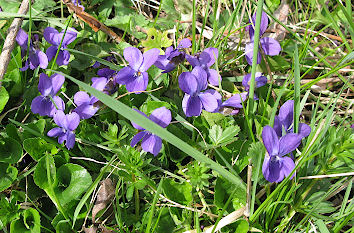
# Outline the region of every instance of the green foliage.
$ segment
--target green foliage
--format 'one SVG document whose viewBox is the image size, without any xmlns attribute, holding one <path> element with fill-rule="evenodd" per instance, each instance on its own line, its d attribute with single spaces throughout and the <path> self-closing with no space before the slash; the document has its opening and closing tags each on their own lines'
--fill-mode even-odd
<svg viewBox="0 0 354 233">
<path fill-rule="evenodd" d="M 17 176 L 18 172 L 18 170 L 14 167 L 7 163 L 4 163 L 0 162 L 0 192 L 1 192 L 10 187 L 11 185 L 15 180 Z"/>
<path fill-rule="evenodd" d="M 18 162 L 22 156 L 23 151 L 22 150 L 21 144 L 14 139 L 10 138 L 2 138 L 4 139 L 0 139 L 0 162 L 12 164 Z"/>
<path fill-rule="evenodd" d="M 0 113 L 1 113 L 9 99 L 9 95 L 5 88 L 3 86 L 1 87 L 0 88 Z"/>
<path fill-rule="evenodd" d="M 159 48 L 163 53 L 162 48 L 166 48 L 172 45 L 172 40 L 168 38 L 167 34 L 168 32 L 167 31 L 161 32 L 154 28 L 149 28 L 147 31 L 147 39 L 142 41 L 142 45 L 148 50 L 152 48 Z"/>
<path fill-rule="evenodd" d="M 40 216 L 37 210 L 33 209 L 34 208 L 30 208 L 23 211 L 20 218 L 16 220 L 11 222 L 10 229 L 10 233 L 24 232 L 25 233 L 40 233 L 40 225 Z"/>
<path fill-rule="evenodd" d="M 163 182 L 162 186 L 163 192 L 166 196 L 168 198 L 178 203 L 180 203 L 184 205 L 189 205 L 192 201 L 192 186 L 188 183 L 187 182 L 179 183 L 171 179 L 165 179 Z"/>
<path fill-rule="evenodd" d="M 52 144 L 48 143 L 44 140 L 40 138 L 28 138 L 23 141 L 23 146 L 26 151 L 33 159 L 37 161 L 45 155 L 47 154 L 54 155 L 58 153 L 58 149 Z"/>
</svg>

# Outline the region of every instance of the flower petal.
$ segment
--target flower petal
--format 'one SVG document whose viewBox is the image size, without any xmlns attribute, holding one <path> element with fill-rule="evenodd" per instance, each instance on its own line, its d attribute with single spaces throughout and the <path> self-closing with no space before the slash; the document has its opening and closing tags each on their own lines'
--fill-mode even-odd
<svg viewBox="0 0 354 233">
<path fill-rule="evenodd" d="M 65 36 L 62 43 L 62 47 L 65 47 L 71 43 L 76 39 L 77 35 L 77 33 L 76 32 L 69 29 L 66 32 Z M 59 35 L 60 40 L 61 40 L 64 34 L 64 29 Z"/>
<path fill-rule="evenodd" d="M 60 50 L 58 54 L 58 56 L 56 62 L 58 66 L 67 65 L 69 64 L 70 57 L 70 53 L 68 51 L 64 50 Z"/>
<path fill-rule="evenodd" d="M 187 117 L 195 116 L 199 116 L 201 114 L 202 108 L 202 104 L 199 97 L 193 97 L 187 94 L 186 93 L 182 101 L 182 106 L 183 110 Z"/>
<path fill-rule="evenodd" d="M 51 78 L 48 77 L 45 73 L 41 73 L 40 76 L 38 85 L 38 89 L 40 93 L 44 96 L 49 96 L 52 92 L 52 82 Z"/>
<path fill-rule="evenodd" d="M 26 50 L 27 50 L 28 46 L 28 34 L 21 28 L 20 28 L 16 37 L 16 41 L 19 45 L 21 47 Z"/>
<path fill-rule="evenodd" d="M 115 84 L 116 83 L 125 85 L 130 82 L 134 79 L 134 74 L 137 72 L 134 70 L 129 66 L 127 66 L 120 70 L 114 77 Z"/>
<path fill-rule="evenodd" d="M 275 131 L 278 137 L 282 137 L 282 125 L 280 120 L 278 116 L 275 116 L 273 127 L 273 128 Z"/>
<path fill-rule="evenodd" d="M 247 61 L 249 65 L 252 65 L 253 53 L 254 47 L 254 43 L 252 40 L 251 42 L 246 44 L 245 49 L 245 56 Z M 261 55 L 259 51 L 258 53 L 257 60 L 257 64 L 260 64 L 261 62 Z"/>
<path fill-rule="evenodd" d="M 283 177 L 283 179 L 289 175 L 295 167 L 295 164 L 293 160 L 289 157 L 285 156 L 280 159 L 281 164 L 280 171 L 281 174 L 279 175 Z M 295 175 L 295 173 L 294 173 L 291 178 L 292 179 Z"/>
<path fill-rule="evenodd" d="M 222 79 L 219 73 L 214 69 L 208 69 L 207 71 L 208 77 L 208 81 L 211 85 L 218 86 L 219 86 L 219 82 L 223 81 L 222 80 Z"/>
<path fill-rule="evenodd" d="M 140 94 L 141 91 L 145 91 L 147 87 L 148 83 L 148 73 L 146 72 L 141 72 L 141 75 L 138 76 L 133 79 L 132 80 L 132 81 L 126 84 L 126 88 L 128 92 L 135 92 L 136 94 Z"/>
<path fill-rule="evenodd" d="M 68 130 L 72 131 L 76 129 L 78 126 L 80 122 L 80 117 L 77 113 L 73 112 L 71 113 L 66 115 L 66 119 L 68 124 L 67 129 Z"/>
<path fill-rule="evenodd" d="M 61 38 L 59 38 L 59 33 L 56 29 L 51 27 L 46 27 L 43 33 L 43 35 L 46 41 L 53 45 L 58 46 L 59 46 Z"/>
<path fill-rule="evenodd" d="M 97 75 L 101 77 L 103 77 L 110 78 L 114 73 L 115 75 L 116 71 L 109 68 L 101 68 L 103 69 L 99 69 L 97 72 Z"/>
<path fill-rule="evenodd" d="M 198 88 L 198 83 L 196 77 L 190 72 L 182 72 L 178 79 L 179 85 L 179 86 L 183 92 L 184 92 L 190 95 L 194 95 L 197 92 Z"/>
<path fill-rule="evenodd" d="M 64 132 L 62 128 L 57 127 L 55 128 L 54 128 L 48 131 L 47 136 L 52 137 L 58 137 L 60 135 L 64 134 Z"/>
<path fill-rule="evenodd" d="M 98 77 L 94 77 L 90 80 L 92 81 L 92 85 L 91 86 L 96 89 L 100 91 L 103 91 L 105 89 L 107 82 L 107 78 L 103 77 L 97 78 Z"/>
<path fill-rule="evenodd" d="M 67 134 L 66 142 L 65 145 L 67 148 L 69 150 L 73 148 L 75 144 L 75 134 L 72 132 L 68 131 Z"/>
<path fill-rule="evenodd" d="M 148 118 L 157 124 L 164 128 L 168 126 L 170 124 L 171 120 L 171 111 L 165 107 L 161 107 L 154 110 Z"/>
<path fill-rule="evenodd" d="M 193 67 L 200 66 L 200 63 L 197 57 L 195 56 L 193 56 L 186 54 L 185 59 L 186 57 L 186 59 L 192 66 Z"/>
<path fill-rule="evenodd" d="M 205 93 L 209 93 L 214 96 L 214 97 L 217 101 L 218 106 L 216 110 L 215 108 L 215 111 L 212 112 L 216 113 L 214 112 L 219 112 L 220 106 L 221 108 L 222 100 L 222 95 L 221 97 L 220 93 L 213 89 L 209 89 L 204 92 Z"/>
<path fill-rule="evenodd" d="M 38 114 L 42 116 L 49 116 L 53 108 L 55 108 L 50 99 L 48 99 L 43 96 L 37 96 L 32 100 L 31 107 L 31 111 L 36 114 Z"/>
<path fill-rule="evenodd" d="M 85 103 L 87 104 L 84 104 L 80 105 L 74 109 L 74 113 L 75 112 L 79 115 L 80 119 L 88 119 L 95 115 L 96 113 L 99 109 L 99 107 L 95 107 L 94 105 Z"/>
<path fill-rule="evenodd" d="M 63 75 L 55 73 L 56 74 L 54 74 L 50 77 L 51 81 L 52 90 L 51 94 L 52 96 L 56 95 L 56 94 L 61 88 L 65 80 L 65 77 Z"/>
<path fill-rule="evenodd" d="M 133 70 L 138 71 L 143 61 L 143 56 L 139 49 L 138 49 L 134 47 L 128 47 L 124 49 L 123 53 L 125 60 L 127 60 L 129 64 L 129 65 Z"/>
<path fill-rule="evenodd" d="M 132 124 L 135 129 L 142 130 L 146 130 L 132 121 L 131 122 Z M 148 118 L 146 114 L 137 109 L 134 109 L 135 111 L 147 118 Z"/>
<path fill-rule="evenodd" d="M 294 108 L 294 100 L 288 100 L 280 107 L 279 111 L 279 115 L 278 115 L 280 120 L 282 124 L 285 128 L 286 131 L 288 131 L 293 122 Z"/>
<path fill-rule="evenodd" d="M 279 54 L 281 50 L 281 46 L 280 46 L 279 42 L 274 39 L 270 37 L 265 37 L 261 39 L 260 38 L 260 42 L 263 50 L 266 55 L 274 56 Z"/>
<path fill-rule="evenodd" d="M 260 28 L 260 36 L 262 36 L 266 30 L 268 26 L 269 22 L 268 17 L 266 13 L 262 11 L 261 21 Z M 253 39 L 254 35 L 254 29 L 256 21 L 256 13 L 255 13 L 250 21 L 251 22 L 252 20 L 252 24 L 249 26 L 248 27 L 250 38 Z"/>
<path fill-rule="evenodd" d="M 48 61 L 50 61 L 55 57 L 58 47 L 56 46 L 50 46 L 46 51 L 46 56 L 47 54 Z"/>
<path fill-rule="evenodd" d="M 143 57 L 143 61 L 139 69 L 139 71 L 144 72 L 148 70 L 156 61 L 157 60 L 160 53 L 160 50 L 156 48 L 153 48 L 149 50 L 145 52 L 144 51 Z"/>
<path fill-rule="evenodd" d="M 263 86 L 267 83 L 267 79 L 264 75 L 263 77 L 261 72 L 256 72 L 255 80 L 256 82 L 256 88 L 258 88 Z"/>
<path fill-rule="evenodd" d="M 216 48 L 211 47 L 206 49 L 205 48 L 204 52 L 208 53 L 210 58 L 210 60 L 211 61 L 207 62 L 207 67 L 209 67 L 213 65 L 218 58 L 218 49 Z"/>
<path fill-rule="evenodd" d="M 32 54 L 34 53 L 30 53 L 29 55 L 29 59 L 30 63 L 29 63 L 31 71 L 32 70 L 36 69 L 39 65 L 39 59 L 36 53 Z"/>
<path fill-rule="evenodd" d="M 89 95 L 85 92 L 84 91 L 81 91 L 77 92 L 74 96 L 74 103 L 78 106 L 85 104 L 89 104 L 89 103 L 91 99 Z"/>
<path fill-rule="evenodd" d="M 188 48 L 192 46 L 192 43 L 190 39 L 186 38 L 185 38 L 183 39 L 179 42 L 179 43 L 177 47 L 178 49 L 183 48 Z"/>
<path fill-rule="evenodd" d="M 54 105 L 49 115 L 51 117 L 53 117 L 56 112 L 57 111 L 59 110 L 64 111 L 65 109 L 65 104 L 63 100 L 58 96 L 54 96 L 53 99 L 56 106 L 56 108 Z"/>
<path fill-rule="evenodd" d="M 271 127 L 267 125 L 266 127 L 265 125 L 262 131 L 262 137 L 263 143 L 267 151 L 270 156 L 274 156 L 278 155 L 279 151 L 279 145 L 280 143 L 277 135 L 274 129 Z"/>
<path fill-rule="evenodd" d="M 204 92 L 206 93 L 200 93 L 199 96 L 201 102 L 203 106 L 203 110 L 204 109 L 209 112 L 214 112 L 218 107 L 218 102 L 214 95 L 213 95 L 210 93 Z"/>
<path fill-rule="evenodd" d="M 157 136 L 152 134 L 149 134 L 143 138 L 141 146 L 144 151 L 152 153 L 155 156 L 159 153 L 162 147 L 162 142 L 161 138 Z"/>
<path fill-rule="evenodd" d="M 311 127 L 304 123 L 299 123 L 299 132 L 298 132 L 303 138 L 309 136 L 309 135 L 311 132 Z"/>
<path fill-rule="evenodd" d="M 39 65 L 42 69 L 46 69 L 48 65 L 48 60 L 47 55 L 43 52 L 39 50 L 37 50 L 36 53 L 39 61 Z"/>
<path fill-rule="evenodd" d="M 197 92 L 199 92 L 206 89 L 207 87 L 207 76 L 208 78 L 206 71 L 202 68 L 200 66 L 195 66 L 191 72 L 195 77 L 198 85 Z"/>
<path fill-rule="evenodd" d="M 63 128 L 66 129 L 67 129 L 67 121 L 66 116 L 64 112 L 60 110 L 58 110 L 54 115 L 53 117 L 54 121 L 58 126 Z"/>
<path fill-rule="evenodd" d="M 293 133 L 289 133 L 284 136 L 280 138 L 279 143 L 279 155 L 282 156 L 288 154 L 293 151 L 300 145 L 302 137 L 301 136 L 301 135 Z"/>
<path fill-rule="evenodd" d="M 130 147 L 134 147 L 146 134 L 149 134 L 145 131 L 141 131 L 143 132 L 140 132 L 134 136 L 130 144 L 132 146 Z"/>
<path fill-rule="evenodd" d="M 243 108 L 242 103 L 243 102 L 245 101 L 247 97 L 247 93 L 245 92 L 241 93 L 239 93 L 234 95 L 228 99 L 224 102 L 223 101 L 222 106 L 227 106 L 237 108 Z"/>
</svg>

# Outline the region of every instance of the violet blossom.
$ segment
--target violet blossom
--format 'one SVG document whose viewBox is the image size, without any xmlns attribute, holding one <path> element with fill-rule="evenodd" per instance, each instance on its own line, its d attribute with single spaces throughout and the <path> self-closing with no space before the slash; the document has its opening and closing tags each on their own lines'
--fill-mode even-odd
<svg viewBox="0 0 354 233">
<path fill-rule="evenodd" d="M 61 88 L 65 80 L 64 76 L 58 74 L 54 74 L 50 77 L 41 72 L 39 80 L 38 89 L 41 95 L 34 98 L 31 104 L 31 109 L 33 113 L 38 114 L 42 116 L 48 116 L 52 117 L 57 110 L 65 110 L 65 105 L 62 99 L 58 96 L 56 96 L 57 93 Z"/>
<path fill-rule="evenodd" d="M 73 132 L 77 127 L 79 125 L 80 119 L 79 115 L 77 113 L 73 112 L 69 114 L 64 115 L 66 114 L 62 111 L 60 110 L 54 114 L 54 121 L 59 127 L 54 128 L 49 131 L 48 131 L 47 135 L 50 137 L 58 137 L 58 143 L 61 144 L 65 141 L 66 141 L 65 145 L 69 150 L 73 148 L 75 143 L 75 133 Z"/>
<path fill-rule="evenodd" d="M 278 41 L 270 37 L 264 37 L 260 39 L 261 48 L 258 49 L 262 48 L 265 54 L 270 56 L 274 56 L 279 54 L 281 50 L 281 47 Z M 249 25 L 247 28 L 249 32 L 250 38 L 250 43 L 247 43 L 245 49 L 245 54 L 248 64 L 252 65 L 253 54 L 254 44 L 254 27 L 256 20 L 256 13 L 255 13 L 250 21 L 252 21 L 252 25 Z M 263 35 L 266 30 L 268 26 L 268 17 L 266 13 L 262 11 L 261 21 L 260 28 L 260 37 Z M 257 64 L 261 63 L 261 54 L 262 53 L 258 52 L 257 59 Z"/>
<path fill-rule="evenodd" d="M 80 119 L 86 119 L 90 118 L 99 110 L 99 106 L 97 103 L 99 100 L 94 96 L 89 96 L 86 92 L 82 91 L 78 91 L 74 96 L 74 102 L 77 106 L 74 110 L 80 117 Z M 98 78 L 94 77 L 96 78 L 92 78 L 92 87 L 100 91 L 104 91 L 105 88 L 107 83 L 107 79 L 103 77 Z"/>
<path fill-rule="evenodd" d="M 235 115 L 240 111 L 238 110 L 243 108 L 242 102 L 244 102 L 247 98 L 248 93 L 246 92 L 242 92 L 244 93 L 238 93 L 234 95 L 225 101 L 221 104 L 221 107 L 230 107 L 235 108 L 231 113 L 231 115 Z"/>
<path fill-rule="evenodd" d="M 263 128 L 262 135 L 263 143 L 267 151 L 264 160 L 263 164 L 262 169 L 263 174 L 266 180 L 270 182 L 280 182 L 286 177 L 290 174 L 295 167 L 295 164 L 292 158 L 285 156 L 293 151 L 300 145 L 302 137 L 301 135 L 293 133 L 289 133 L 279 138 L 274 129 L 268 125 Z"/>
<path fill-rule="evenodd" d="M 161 73 L 167 73 L 175 69 L 178 64 L 182 63 L 185 59 L 186 54 L 185 54 L 184 50 L 185 48 L 189 48 L 192 44 L 190 40 L 191 39 L 185 38 L 180 41 L 176 49 L 173 49 L 173 46 L 167 47 L 164 55 L 159 55 L 157 60 L 154 65 L 164 71 Z"/>
<path fill-rule="evenodd" d="M 144 151 L 152 153 L 155 156 L 159 153 L 162 147 L 162 142 L 161 138 L 154 134 L 146 130 L 140 126 L 132 122 L 133 127 L 137 129 L 142 131 L 135 135 L 132 140 L 130 145 L 133 147 L 141 140 L 142 140 L 141 146 Z M 164 128 L 165 128 L 170 124 L 171 120 L 171 112 L 165 107 L 161 107 L 154 110 L 148 118 L 145 114 L 140 111 L 135 109 L 138 112 L 160 126 Z"/>
<path fill-rule="evenodd" d="M 214 112 L 218 107 L 218 101 L 216 97 L 212 94 L 206 91 L 201 92 L 207 88 L 207 74 L 204 69 L 197 65 L 191 72 L 183 72 L 179 77 L 179 86 L 185 94 L 182 102 L 182 106 L 183 110 L 187 117 L 195 116 L 199 116 L 203 109 L 209 112 Z"/>
<path fill-rule="evenodd" d="M 293 133 L 293 128 L 294 108 L 294 100 L 288 100 L 280 107 L 278 116 L 275 116 L 274 123 L 274 129 L 278 136 L 279 137 L 287 133 Z M 303 137 L 307 137 L 310 133 L 311 131 L 311 127 L 304 123 L 299 123 L 298 133 Z"/>
<path fill-rule="evenodd" d="M 68 29 L 66 33 L 60 48 L 59 47 L 60 44 L 64 34 L 64 30 L 63 30 L 59 33 L 56 29 L 51 27 L 47 27 L 44 31 L 44 37 L 52 46 L 49 47 L 46 52 L 49 61 L 51 61 L 55 56 L 59 48 L 59 51 L 58 56 L 56 62 L 58 66 L 64 65 L 68 65 L 70 57 L 70 53 L 66 50 L 63 50 L 71 43 L 76 39 L 77 35 L 77 33 Z"/>
<path fill-rule="evenodd" d="M 207 79 L 210 84 L 216 86 L 218 86 L 221 81 L 221 77 L 215 69 L 210 69 L 210 68 L 215 62 L 218 58 L 218 49 L 216 48 L 212 48 L 212 47 L 206 49 L 202 52 L 193 56 L 189 55 L 186 55 L 186 57 L 187 61 L 191 64 L 193 68 L 199 66 L 205 70 L 207 74 Z"/>
<path fill-rule="evenodd" d="M 119 84 L 126 85 L 127 92 L 135 92 L 139 93 L 146 90 L 148 83 L 148 73 L 146 72 L 156 61 L 160 52 L 160 50 L 156 48 L 151 49 L 147 51 L 142 54 L 140 50 L 134 47 L 125 48 L 123 53 L 125 60 L 129 61 L 129 66 L 125 67 L 118 72 L 115 76 L 114 81 Z"/>
<path fill-rule="evenodd" d="M 81 3 L 81 0 L 71 0 L 71 1 L 74 5 L 80 7 L 84 12 L 85 8 Z"/>
<path fill-rule="evenodd" d="M 261 72 L 256 72 L 255 77 L 255 88 L 258 88 L 263 86 L 267 83 L 267 79 L 264 75 L 263 77 Z M 242 85 L 245 87 L 245 91 L 249 91 L 250 85 L 249 83 L 251 79 L 251 73 L 246 75 L 245 75 L 242 81 Z"/>
<path fill-rule="evenodd" d="M 29 47 L 29 55 L 28 60 L 25 61 L 25 66 L 19 69 L 23 72 L 29 68 L 33 70 L 39 66 L 43 69 L 46 69 L 48 65 L 48 60 L 47 55 L 34 45 L 31 39 Z M 26 52 L 28 48 L 28 36 L 26 32 L 21 28 L 20 28 L 16 37 L 16 42 L 20 45 L 21 49 L 21 56 L 24 57 Z"/>
</svg>

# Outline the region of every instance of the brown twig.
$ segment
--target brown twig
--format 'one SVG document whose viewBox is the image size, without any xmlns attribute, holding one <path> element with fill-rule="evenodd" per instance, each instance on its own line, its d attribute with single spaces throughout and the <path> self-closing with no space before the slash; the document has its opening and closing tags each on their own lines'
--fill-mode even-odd
<svg viewBox="0 0 354 233">
<path fill-rule="evenodd" d="M 16 37 L 23 20 L 23 18 L 14 18 L 14 19 L 11 25 L 8 30 L 8 33 L 3 46 L 3 49 L 0 56 L 0 88 L 2 83 L 1 81 L 3 78 L 7 70 L 7 68 L 11 58 L 11 53 L 15 46 Z M 23 0 L 18 11 L 18 14 L 23 15 L 27 13 L 29 6 L 29 0 Z"/>
</svg>

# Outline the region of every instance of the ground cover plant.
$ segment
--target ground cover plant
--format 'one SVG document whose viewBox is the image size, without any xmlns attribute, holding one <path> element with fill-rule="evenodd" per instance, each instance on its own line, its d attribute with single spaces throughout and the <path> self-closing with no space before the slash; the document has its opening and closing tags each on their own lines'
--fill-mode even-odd
<svg viewBox="0 0 354 233">
<path fill-rule="evenodd" d="M 353 104 L 353 44 L 354 34 L 352 1 L 274 1 L 206 1 L 64 0 L 0 0 L 0 218 L 0 232 L 87 232 L 286 232 L 354 232 L 353 171 L 354 167 Z"/>
</svg>

